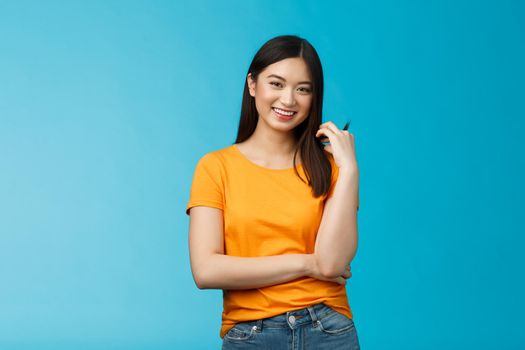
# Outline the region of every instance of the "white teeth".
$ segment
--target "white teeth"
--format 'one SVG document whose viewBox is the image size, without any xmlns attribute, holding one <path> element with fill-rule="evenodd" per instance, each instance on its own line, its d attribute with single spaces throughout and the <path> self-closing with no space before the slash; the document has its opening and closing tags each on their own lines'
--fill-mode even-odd
<svg viewBox="0 0 525 350">
<path fill-rule="evenodd" d="M 285 115 L 286 115 L 290 116 L 294 114 L 296 112 L 290 112 L 284 111 L 280 109 L 276 108 L 273 108 L 274 110 L 280 114 Z"/>
</svg>

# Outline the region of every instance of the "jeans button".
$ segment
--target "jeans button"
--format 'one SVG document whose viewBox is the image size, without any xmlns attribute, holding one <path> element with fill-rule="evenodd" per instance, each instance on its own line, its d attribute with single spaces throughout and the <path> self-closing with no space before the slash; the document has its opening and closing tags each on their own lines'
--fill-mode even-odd
<svg viewBox="0 0 525 350">
<path fill-rule="evenodd" d="M 288 319 L 290 323 L 290 324 L 294 325 L 296 320 L 294 316 L 292 314 L 291 317 L 290 315 Z"/>
</svg>

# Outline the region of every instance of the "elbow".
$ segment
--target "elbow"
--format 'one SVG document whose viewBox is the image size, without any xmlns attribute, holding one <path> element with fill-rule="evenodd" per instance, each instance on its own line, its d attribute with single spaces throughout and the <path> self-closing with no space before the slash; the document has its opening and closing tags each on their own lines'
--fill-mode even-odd
<svg viewBox="0 0 525 350">
<path fill-rule="evenodd" d="M 340 260 L 342 259 L 337 260 L 323 259 L 318 261 L 318 265 L 319 271 L 323 277 L 328 278 L 336 278 L 342 276 L 347 268 L 350 264 L 353 259 L 353 255 L 348 259 Z"/>
<path fill-rule="evenodd" d="M 210 285 L 209 281 L 201 274 L 202 275 L 194 275 L 194 280 L 197 287 L 197 288 L 202 290 L 205 289 L 210 289 L 212 288 Z"/>
<path fill-rule="evenodd" d="M 196 260 L 192 262 L 191 267 L 193 278 L 197 288 L 201 289 L 221 289 L 220 276 L 218 276 L 218 272 L 215 267 L 214 256 L 210 255 L 202 259 Z"/>
<path fill-rule="evenodd" d="M 202 290 L 204 289 L 208 289 L 206 283 L 206 281 L 201 277 L 203 276 L 194 275 L 194 281 L 197 287 L 197 288 Z"/>
<path fill-rule="evenodd" d="M 320 272 L 323 277 L 333 279 L 331 278 L 336 278 L 343 275 L 346 267 L 344 266 L 340 266 L 336 264 L 324 264 L 320 266 Z"/>
<path fill-rule="evenodd" d="M 344 272 L 345 267 L 335 261 L 322 258 L 316 255 L 316 270 L 322 277 L 330 279 L 340 277 Z"/>
<path fill-rule="evenodd" d="M 198 289 L 212 289 L 211 285 L 210 280 L 208 276 L 209 274 L 206 273 L 204 269 L 194 269 L 192 272 L 194 281 Z"/>
</svg>

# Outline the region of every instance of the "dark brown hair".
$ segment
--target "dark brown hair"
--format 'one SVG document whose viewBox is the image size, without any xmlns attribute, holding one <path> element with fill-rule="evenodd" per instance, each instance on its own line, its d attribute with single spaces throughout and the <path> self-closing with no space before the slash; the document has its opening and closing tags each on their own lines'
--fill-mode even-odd
<svg viewBox="0 0 525 350">
<path fill-rule="evenodd" d="M 323 72 L 319 57 L 313 46 L 305 39 L 292 35 L 282 35 L 269 40 L 257 51 L 249 67 L 248 72 L 254 81 L 257 81 L 258 75 L 268 66 L 284 59 L 300 57 L 304 60 L 309 70 L 312 81 L 312 101 L 308 117 L 292 131 L 297 142 L 297 147 L 295 151 L 293 161 L 295 173 L 305 182 L 298 173 L 296 165 L 296 154 L 300 152 L 303 168 L 307 177 L 308 185 L 312 188 L 312 192 L 315 197 L 326 194 L 329 190 L 331 179 L 331 166 L 321 142 L 315 138 L 315 134 L 319 128 L 322 120 L 323 88 Z M 246 78 L 245 80 L 239 127 L 235 143 L 239 143 L 248 139 L 255 131 L 258 120 L 258 114 L 254 98 L 250 95 Z"/>
</svg>

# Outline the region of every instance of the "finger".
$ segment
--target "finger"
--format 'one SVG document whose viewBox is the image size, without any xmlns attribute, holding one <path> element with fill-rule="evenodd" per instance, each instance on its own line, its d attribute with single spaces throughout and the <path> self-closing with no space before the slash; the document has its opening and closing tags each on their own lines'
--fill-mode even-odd
<svg viewBox="0 0 525 350">
<path fill-rule="evenodd" d="M 336 133 L 341 131 L 333 122 L 329 121 L 320 125 L 320 128 L 327 128 Z"/>
<path fill-rule="evenodd" d="M 342 133 L 342 134 L 349 139 L 351 143 L 355 143 L 354 142 L 355 139 L 353 134 L 346 130 L 344 130 L 340 132 Z"/>
<path fill-rule="evenodd" d="M 320 127 L 321 128 L 328 128 L 334 131 L 340 130 L 332 121 L 328 121 L 326 122 L 321 124 Z"/>
<path fill-rule="evenodd" d="M 336 134 L 331 130 L 327 128 L 321 128 L 323 129 L 319 129 L 316 133 L 315 136 L 318 137 L 322 135 L 323 135 L 329 138 L 330 139 L 335 138 Z"/>
<path fill-rule="evenodd" d="M 344 280 L 346 283 L 346 279 L 341 276 L 340 276 L 336 278 L 333 278 L 327 280 L 335 283 L 342 284 Z"/>
</svg>

